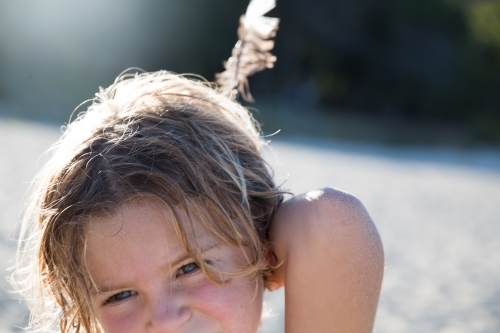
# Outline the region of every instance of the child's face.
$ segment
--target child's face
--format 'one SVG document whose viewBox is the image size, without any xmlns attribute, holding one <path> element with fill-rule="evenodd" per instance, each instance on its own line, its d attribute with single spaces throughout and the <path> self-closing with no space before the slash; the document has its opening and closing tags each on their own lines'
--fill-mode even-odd
<svg viewBox="0 0 500 333">
<path fill-rule="evenodd" d="M 212 284 L 185 251 L 164 211 L 156 205 L 144 203 L 126 204 L 121 213 L 113 216 L 91 220 L 87 242 L 86 261 L 92 278 L 101 292 L 92 295 L 94 312 L 100 324 L 106 333 L 144 332 L 255 333 L 260 323 L 263 290 L 262 281 L 259 281 L 259 289 L 255 298 L 255 283 L 251 277 L 234 278 L 225 285 L 219 286 Z M 196 236 L 205 260 L 222 272 L 236 272 L 247 263 L 241 250 L 222 243 L 209 234 L 201 224 L 194 219 Z"/>
</svg>

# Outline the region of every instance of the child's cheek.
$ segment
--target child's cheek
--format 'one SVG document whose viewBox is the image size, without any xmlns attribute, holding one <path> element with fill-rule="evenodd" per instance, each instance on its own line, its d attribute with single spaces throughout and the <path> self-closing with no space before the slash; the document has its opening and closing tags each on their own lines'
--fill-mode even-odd
<svg viewBox="0 0 500 333">
<path fill-rule="evenodd" d="M 231 282 L 226 285 L 218 286 L 212 283 L 206 278 L 196 284 L 197 285 L 191 285 L 187 291 L 189 302 L 193 310 L 202 312 L 218 319 L 223 320 L 231 316 L 231 309 L 234 305 L 236 295 L 231 293 L 232 289 Z"/>
<path fill-rule="evenodd" d="M 222 323 L 224 327 L 245 327 L 249 325 L 253 326 L 252 322 L 260 321 L 262 302 L 262 292 L 256 295 L 254 294 L 255 290 L 255 282 L 249 281 L 245 278 L 234 278 L 225 285 L 219 286 L 213 284 L 207 279 L 202 280 L 196 287 L 191 289 L 189 298 L 194 301 L 192 305 L 193 310 L 198 311 Z"/>
</svg>

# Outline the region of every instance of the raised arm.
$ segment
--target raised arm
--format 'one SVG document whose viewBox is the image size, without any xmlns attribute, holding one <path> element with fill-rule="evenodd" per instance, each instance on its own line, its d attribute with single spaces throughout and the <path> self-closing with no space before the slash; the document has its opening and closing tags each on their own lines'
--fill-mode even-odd
<svg viewBox="0 0 500 333">
<path fill-rule="evenodd" d="M 330 188 L 326 188 L 297 196 L 283 203 L 276 213 L 271 225 L 270 236 L 274 253 L 283 264 L 275 270 L 271 279 L 276 287 L 285 286 L 285 333 L 300 333 L 311 332 L 318 333 L 335 332 L 364 333 L 372 331 L 383 276 L 384 260 L 382 244 L 375 226 L 360 201 L 353 196 Z"/>
</svg>

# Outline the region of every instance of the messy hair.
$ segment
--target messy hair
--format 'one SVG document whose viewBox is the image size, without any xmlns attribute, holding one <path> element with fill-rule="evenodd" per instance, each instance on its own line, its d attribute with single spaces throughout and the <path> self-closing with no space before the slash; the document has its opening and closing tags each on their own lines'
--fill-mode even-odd
<svg viewBox="0 0 500 333">
<path fill-rule="evenodd" d="M 85 242 L 89 219 L 93 217 L 113 214 L 130 200 L 151 198 L 162 203 L 172 214 L 174 227 L 185 248 L 213 283 L 219 283 L 211 267 L 202 260 L 200 250 L 189 236 L 193 228 L 180 222 L 179 209 L 200 220 L 203 225 L 214 237 L 227 244 L 249 249 L 255 254 L 237 276 L 255 274 L 256 278 L 268 272 L 270 267 L 264 253 L 270 248 L 267 239 L 269 221 L 282 199 L 282 192 L 274 183 L 268 167 L 260 155 L 260 149 L 263 144 L 258 127 L 251 115 L 245 108 L 225 97 L 207 82 L 163 71 L 152 73 L 124 73 L 107 89 L 100 89 L 87 111 L 80 114 L 67 127 L 61 138 L 50 150 L 51 157 L 35 180 L 31 201 L 24 218 L 20 239 L 17 268 L 13 275 L 13 281 L 26 298 L 31 310 L 30 330 L 45 331 L 59 322 L 60 332 L 101 332 L 100 328 L 94 316 L 90 300 L 92 281 L 84 261 Z M 204 213 L 199 211 L 200 202 Z"/>
</svg>

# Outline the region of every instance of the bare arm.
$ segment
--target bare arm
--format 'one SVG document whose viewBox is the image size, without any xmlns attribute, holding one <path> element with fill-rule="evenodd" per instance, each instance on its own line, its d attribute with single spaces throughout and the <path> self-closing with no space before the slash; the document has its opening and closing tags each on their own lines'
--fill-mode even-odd
<svg viewBox="0 0 500 333">
<path fill-rule="evenodd" d="M 376 228 L 362 204 L 353 196 L 330 188 L 326 188 L 295 197 L 283 203 L 276 213 L 271 226 L 270 235 L 274 253 L 282 264 L 273 274 L 272 279 L 275 287 L 285 286 L 285 333 L 324 332 L 356 332 L 363 333 L 372 331 L 383 275 L 384 260 L 382 244 Z"/>
</svg>

